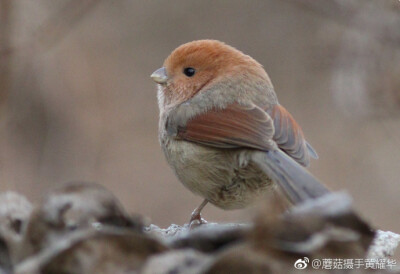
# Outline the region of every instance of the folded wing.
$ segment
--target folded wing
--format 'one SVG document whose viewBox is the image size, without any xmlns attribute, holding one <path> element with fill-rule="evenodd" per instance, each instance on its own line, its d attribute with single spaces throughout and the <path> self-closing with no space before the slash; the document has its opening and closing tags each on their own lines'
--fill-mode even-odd
<svg viewBox="0 0 400 274">
<path fill-rule="evenodd" d="M 198 115 L 187 121 L 185 125 L 178 125 L 177 133 L 177 137 L 185 140 L 221 148 L 237 148 L 244 147 L 262 150 L 266 150 L 271 149 L 274 145 L 272 139 L 274 132 L 273 122 L 268 114 L 257 106 L 244 106 L 237 104 L 232 104 L 223 109 L 212 109 L 203 114 Z"/>
</svg>

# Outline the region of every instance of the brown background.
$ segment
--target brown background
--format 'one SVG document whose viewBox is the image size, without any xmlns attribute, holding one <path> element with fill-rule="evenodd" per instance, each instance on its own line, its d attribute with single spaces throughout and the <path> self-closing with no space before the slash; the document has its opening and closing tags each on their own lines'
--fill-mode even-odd
<svg viewBox="0 0 400 274">
<path fill-rule="evenodd" d="M 165 162 L 157 140 L 158 108 L 156 102 L 156 87 L 148 76 L 162 65 L 164 58 L 178 45 L 192 40 L 208 38 L 221 40 L 247 53 L 264 65 L 272 80 L 281 103 L 292 113 L 319 154 L 320 160 L 312 162 L 311 171 L 335 190 L 345 189 L 354 197 L 356 208 L 378 228 L 400 232 L 400 32 L 400 2 L 393 0 L 328 1 L 292 0 L 258 1 L 127 1 L 101 1 L 1 0 L 0 13 L 0 86 L 1 90 L 0 135 L 0 168 L 1 190 L 17 190 L 35 201 L 50 187 L 72 180 L 95 181 L 108 186 L 131 212 L 141 213 L 160 226 L 187 223 L 191 210 L 201 202 L 201 198 L 194 196 L 179 183 Z M 249 220 L 254 210 L 226 212 L 209 205 L 204 211 L 205 219 L 219 222 Z"/>
</svg>

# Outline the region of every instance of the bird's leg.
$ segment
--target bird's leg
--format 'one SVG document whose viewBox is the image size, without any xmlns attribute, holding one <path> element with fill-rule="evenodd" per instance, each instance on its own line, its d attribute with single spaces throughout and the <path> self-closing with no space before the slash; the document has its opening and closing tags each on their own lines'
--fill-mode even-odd
<svg viewBox="0 0 400 274">
<path fill-rule="evenodd" d="M 201 210 L 205 207 L 208 202 L 209 201 L 205 199 L 196 209 L 192 212 L 190 222 L 189 220 L 189 225 L 190 229 L 192 229 L 202 224 L 206 224 L 208 222 L 202 218 L 201 217 Z"/>
</svg>

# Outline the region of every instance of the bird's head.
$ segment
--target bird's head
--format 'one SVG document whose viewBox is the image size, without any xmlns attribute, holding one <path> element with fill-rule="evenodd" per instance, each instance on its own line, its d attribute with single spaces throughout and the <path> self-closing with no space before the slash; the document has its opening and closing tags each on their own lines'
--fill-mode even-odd
<svg viewBox="0 0 400 274">
<path fill-rule="evenodd" d="M 175 104 L 183 102 L 191 98 L 200 92 L 219 82 L 228 81 L 239 77 L 244 79 L 253 78 L 268 78 L 263 68 L 259 63 L 249 56 L 234 48 L 219 41 L 213 40 L 199 40 L 184 44 L 175 49 L 167 58 L 164 63 L 163 67 L 155 71 L 151 76 L 154 81 L 160 85 L 160 89 L 167 102 Z"/>
</svg>

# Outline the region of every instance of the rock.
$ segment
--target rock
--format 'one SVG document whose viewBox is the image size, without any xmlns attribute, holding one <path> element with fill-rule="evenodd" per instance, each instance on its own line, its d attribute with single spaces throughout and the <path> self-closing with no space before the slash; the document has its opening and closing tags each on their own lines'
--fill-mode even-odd
<svg viewBox="0 0 400 274">
<path fill-rule="evenodd" d="M 167 250 L 167 247 L 148 235 L 135 231 L 113 227 L 99 225 L 96 229 L 82 229 L 77 231 L 60 237 L 57 241 L 53 241 L 49 246 L 42 250 L 36 255 L 30 257 L 18 265 L 15 271 L 16 274 L 39 273 L 89 274 L 92 273 L 131 273 L 140 269 L 150 256 Z"/>
<path fill-rule="evenodd" d="M 14 192 L 8 191 L 0 194 L 0 237 L 4 242 L 4 248 L 1 248 L 4 257 L 3 259 L 7 257 L 15 263 L 21 255 L 22 251 L 21 248 L 21 244 L 26 232 L 27 224 L 32 213 L 33 207 L 26 197 Z M 9 253 L 6 256 L 5 252 Z"/>
<path fill-rule="evenodd" d="M 172 224 L 167 228 L 163 229 L 153 224 L 149 226 L 144 228 L 145 231 L 149 233 L 157 236 L 164 240 L 179 236 L 182 234 L 187 234 L 189 229 L 188 223 L 187 225 L 181 226 L 176 224 Z"/>
<path fill-rule="evenodd" d="M 374 237 L 374 232 L 371 227 L 358 216 L 351 207 L 351 198 L 345 193 L 332 193 L 317 199 L 306 202 L 281 215 L 274 213 L 273 206 L 267 208 L 259 214 L 253 229 L 248 233 L 248 237 L 245 241 L 227 248 L 218 254 L 205 273 L 297 273 L 294 265 L 297 260 L 307 257 L 307 261 L 329 259 L 366 258 L 367 251 Z M 310 266 L 308 270 L 313 270 Z"/>
<path fill-rule="evenodd" d="M 138 231 L 142 231 L 143 226 L 141 217 L 134 217 L 130 216 L 112 193 L 102 186 L 98 184 L 85 182 L 73 182 L 64 185 L 48 193 L 40 204 L 34 211 L 28 224 L 24 244 L 25 253 L 23 258 L 33 254 L 50 245 L 52 241 L 57 241 L 61 236 L 79 229 L 89 227 L 97 223 L 127 228 Z"/>
<path fill-rule="evenodd" d="M 360 258 L 386 259 L 393 255 L 400 240 L 400 235 L 391 232 L 375 231 L 353 210 L 351 197 L 344 193 L 331 193 L 317 199 L 310 200 L 289 210 L 278 200 L 271 199 L 259 213 L 253 224 L 223 224 L 209 223 L 190 229 L 188 224 L 182 226 L 176 225 L 163 229 L 155 225 L 144 226 L 142 217 L 129 215 L 115 197 L 105 188 L 96 184 L 80 182 L 67 184 L 48 193 L 33 211 L 30 204 L 24 197 L 14 193 L 7 193 L 0 196 L 0 274 L 7 273 L 25 274 L 76 273 L 158 273 L 162 274 L 197 273 L 297 273 L 296 265 L 309 267 L 302 272 L 306 273 L 314 269 L 310 267 L 312 260 Z M 358 269 L 355 273 L 363 273 L 363 269 Z"/>
<path fill-rule="evenodd" d="M 173 225 L 166 229 L 161 229 L 156 226 L 150 226 L 145 230 L 165 239 L 168 246 L 179 250 L 165 253 L 152 257 L 152 266 L 159 262 L 173 273 L 184 273 L 182 269 L 191 273 L 297 273 L 298 271 L 294 266 L 297 261 L 305 259 L 311 264 L 311 260 L 338 259 L 348 259 L 387 258 L 392 255 L 400 239 L 399 235 L 389 232 L 374 231 L 353 209 L 351 197 L 345 193 L 332 193 L 318 199 L 309 201 L 282 214 L 273 207 L 283 208 L 276 201 L 272 201 L 273 205 L 269 205 L 261 211 L 254 225 L 226 224 L 209 224 L 203 225 L 193 230 L 188 229 L 188 225 L 180 226 Z M 200 255 L 198 267 L 191 269 L 184 268 L 183 263 L 186 253 L 193 249 L 197 250 L 193 257 Z M 356 269 L 351 273 L 365 273 L 365 268 Z M 314 268 L 310 265 L 303 272 L 313 272 Z M 320 267 L 319 271 L 329 273 L 330 269 L 324 269 Z M 179 258 L 177 263 L 173 263 L 174 258 Z M 387 273 L 384 268 L 380 273 Z"/>
<path fill-rule="evenodd" d="M 276 244 L 282 248 L 282 250 L 300 254 L 313 254 L 318 253 L 318 257 L 333 258 L 365 258 L 367 251 L 373 240 L 375 235 L 374 229 L 367 223 L 353 210 L 351 197 L 346 193 L 331 193 L 324 196 L 304 203 L 291 209 L 288 213 L 284 214 L 282 220 L 277 222 L 277 227 L 273 229 L 274 238 L 279 239 Z M 267 224 L 267 231 L 271 229 L 271 224 Z M 261 228 L 263 224 L 259 223 L 258 227 Z"/>
<path fill-rule="evenodd" d="M 166 244 L 172 248 L 176 249 L 187 248 L 192 248 L 204 252 L 213 252 L 228 245 L 243 241 L 252 226 L 248 224 L 224 224 L 208 223 L 195 228 L 195 229 L 190 230 L 189 225 L 185 224 L 184 226 L 172 225 L 166 229 L 161 229 L 153 224 L 144 230 L 163 239 Z"/>
<path fill-rule="evenodd" d="M 3 237 L 8 238 L 20 238 L 31 214 L 33 207 L 31 203 L 23 196 L 19 194 L 14 192 L 8 191 L 0 194 L 0 232 Z"/>
<path fill-rule="evenodd" d="M 0 237 L 0 274 L 13 273 L 13 264 L 6 242 L 2 239 Z"/>
<path fill-rule="evenodd" d="M 208 255 L 192 249 L 181 249 L 179 250 L 175 250 L 164 253 L 150 257 L 140 273 L 145 274 L 189 274 L 202 273 L 205 268 L 212 260 L 212 256 Z"/>
<path fill-rule="evenodd" d="M 251 225 L 241 224 L 219 224 L 212 223 L 208 224 L 202 225 L 193 230 L 186 233 L 181 233 L 179 236 L 175 237 L 169 241 L 169 246 L 176 249 L 185 248 L 190 248 L 207 253 L 214 252 L 227 247 L 231 245 L 236 244 L 245 240 L 251 228 Z"/>
<path fill-rule="evenodd" d="M 376 235 L 373 242 L 368 251 L 367 258 L 387 259 L 388 258 L 394 255 L 395 251 L 397 248 L 400 241 L 400 235 L 389 231 L 385 231 L 377 230 Z"/>
</svg>

